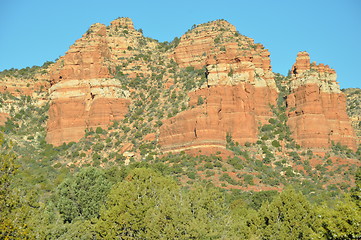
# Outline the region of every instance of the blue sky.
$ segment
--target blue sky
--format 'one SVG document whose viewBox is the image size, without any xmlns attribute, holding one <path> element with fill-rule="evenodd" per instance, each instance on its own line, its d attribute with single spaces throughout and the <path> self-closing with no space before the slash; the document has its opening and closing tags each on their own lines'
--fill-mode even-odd
<svg viewBox="0 0 361 240">
<path fill-rule="evenodd" d="M 361 88 L 361 80 L 359 72 L 361 68 L 361 0 L 304 0 L 300 1 L 272 0 L 245 1 L 241 0 L 216 0 L 198 1 L 194 0 L 170 1 L 103 0 L 99 1 L 87 0 L 61 0 L 56 1 L 42 0 L 0 0 L 0 70 L 11 68 L 21 68 L 35 65 L 39 65 L 48 60 L 53 60 L 63 55 L 73 43 L 84 34 L 91 24 L 98 22 L 108 25 L 112 20 L 118 17 L 131 17 L 136 28 L 142 28 L 145 36 L 157 39 L 161 41 L 170 41 L 175 37 L 179 37 L 183 34 L 194 24 L 200 24 L 211 20 L 224 19 L 235 25 L 240 33 L 254 39 L 256 43 L 261 43 L 270 50 L 273 70 L 286 75 L 294 62 L 298 51 L 309 51 L 312 61 L 328 64 L 337 71 L 340 84 L 342 88 L 355 87 Z"/>
</svg>

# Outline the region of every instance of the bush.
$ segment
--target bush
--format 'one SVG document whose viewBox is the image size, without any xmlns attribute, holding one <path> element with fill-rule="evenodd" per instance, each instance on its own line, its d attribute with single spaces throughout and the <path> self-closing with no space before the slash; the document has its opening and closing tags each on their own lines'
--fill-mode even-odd
<svg viewBox="0 0 361 240">
<path fill-rule="evenodd" d="M 264 132 L 272 131 L 274 128 L 271 124 L 266 124 L 261 127 L 261 131 Z"/>
<path fill-rule="evenodd" d="M 210 177 L 215 175 L 216 174 L 212 171 L 208 170 L 204 173 L 206 173 L 206 177 Z"/>
<path fill-rule="evenodd" d="M 276 119 L 272 118 L 271 118 L 267 121 L 271 124 L 275 124 L 277 122 Z"/>
<path fill-rule="evenodd" d="M 61 163 L 57 163 L 52 167 L 57 168 L 63 167 L 62 166 L 62 164 Z"/>
<path fill-rule="evenodd" d="M 207 169 L 213 169 L 213 164 L 209 162 L 208 162 L 204 164 L 204 167 Z"/>
<path fill-rule="evenodd" d="M 253 178 L 253 176 L 251 175 L 246 174 L 244 175 L 243 176 L 244 182 L 250 185 L 254 185 Z"/>
<path fill-rule="evenodd" d="M 275 140 L 272 141 L 272 146 L 277 147 L 277 148 L 282 146 L 280 145 L 279 141 Z"/>
<path fill-rule="evenodd" d="M 103 129 L 101 127 L 97 127 L 96 129 L 96 133 L 99 134 L 103 134 Z"/>
<path fill-rule="evenodd" d="M 240 170 L 244 168 L 243 163 L 242 165 L 242 161 L 241 159 L 237 157 L 233 157 L 233 158 L 228 159 L 227 163 L 233 166 L 235 169 Z"/>
<path fill-rule="evenodd" d="M 94 153 L 92 157 L 93 161 L 98 161 L 102 158 L 101 157 L 98 153 L 95 153 L 95 155 Z"/>
<path fill-rule="evenodd" d="M 202 96 L 199 96 L 198 98 L 197 105 L 202 105 L 204 102 L 204 98 L 203 100 Z"/>
<path fill-rule="evenodd" d="M 222 166 L 221 162 L 219 161 L 218 161 L 214 163 L 214 167 L 218 167 L 221 168 Z"/>
<path fill-rule="evenodd" d="M 221 181 L 225 181 L 232 185 L 238 185 L 238 182 L 233 179 L 226 173 L 225 173 L 218 179 Z"/>
<path fill-rule="evenodd" d="M 194 172 L 188 172 L 187 174 L 188 178 L 193 179 L 193 181 L 196 177 L 196 173 Z"/>
<path fill-rule="evenodd" d="M 104 149 L 104 145 L 101 143 L 97 143 L 97 144 L 93 146 L 93 151 L 98 152 Z"/>
</svg>

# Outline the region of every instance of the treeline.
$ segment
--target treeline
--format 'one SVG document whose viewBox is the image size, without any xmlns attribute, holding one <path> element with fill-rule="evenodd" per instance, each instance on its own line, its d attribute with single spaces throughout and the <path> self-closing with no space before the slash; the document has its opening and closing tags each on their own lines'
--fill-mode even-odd
<svg viewBox="0 0 361 240">
<path fill-rule="evenodd" d="M 1 193 L 0 204 L 1 212 L 0 239 L 357 239 L 361 238 L 361 215 L 360 206 L 361 170 L 359 169 L 356 176 L 357 188 L 337 199 L 331 201 L 326 199 L 322 204 L 312 203 L 301 193 L 288 186 L 282 193 L 272 192 L 247 193 L 238 191 L 232 192 L 217 188 L 208 183 L 195 183 L 189 188 L 184 188 L 172 177 L 162 174 L 161 165 L 154 166 L 146 163 L 138 163 L 125 167 L 114 167 L 106 169 L 88 167 L 68 176 L 54 189 L 45 189 L 41 194 L 16 186 L 20 182 L 15 177 L 23 171 L 15 165 L 15 155 L 9 151 L 1 153 Z"/>
</svg>

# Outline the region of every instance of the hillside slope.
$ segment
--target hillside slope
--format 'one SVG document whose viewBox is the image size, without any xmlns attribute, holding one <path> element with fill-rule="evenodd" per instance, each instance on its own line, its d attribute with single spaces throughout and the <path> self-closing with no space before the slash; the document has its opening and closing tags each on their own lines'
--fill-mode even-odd
<svg viewBox="0 0 361 240">
<path fill-rule="evenodd" d="M 300 51 L 288 77 L 272 72 L 269 51 L 252 39 L 240 34 L 233 25 L 224 20 L 218 20 L 195 26 L 181 37 L 164 43 L 143 36 L 141 31 L 135 30 L 130 18 L 118 18 L 109 25 L 95 24 L 54 63 L 47 63 L 42 66 L 18 70 L 8 70 L 1 73 L 1 107 L 0 122 L 7 137 L 14 142 L 14 146 L 22 161 L 32 160 L 57 168 L 67 167 L 73 169 L 89 165 L 105 167 L 128 164 L 134 162 L 162 163 L 170 168 L 170 172 L 186 185 L 202 179 L 221 187 L 248 190 L 282 189 L 287 184 L 304 184 L 308 181 L 323 189 L 333 186 L 343 190 L 354 183 L 350 176 L 360 164 L 358 90 L 351 89 L 340 91 L 334 70 L 323 64 L 310 63 L 309 53 Z"/>
</svg>

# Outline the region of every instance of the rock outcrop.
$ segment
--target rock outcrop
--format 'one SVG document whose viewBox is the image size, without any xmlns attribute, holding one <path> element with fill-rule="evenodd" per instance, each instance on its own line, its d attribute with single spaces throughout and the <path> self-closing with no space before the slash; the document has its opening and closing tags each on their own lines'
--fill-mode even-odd
<svg viewBox="0 0 361 240">
<path fill-rule="evenodd" d="M 110 50 L 109 42 L 107 37 L 108 31 L 105 25 L 99 24 L 95 24 L 73 45 L 72 45 L 67 53 L 57 61 L 51 72 L 51 81 L 53 85 L 50 89 L 50 98 L 51 102 L 49 112 L 49 117 L 47 131 L 47 142 L 55 145 L 59 145 L 65 142 L 77 141 L 84 136 L 84 132 L 86 128 L 105 127 L 113 121 L 122 119 L 128 110 L 129 100 L 129 91 L 123 90 L 120 81 L 112 78 L 111 72 L 115 64 L 111 60 L 113 56 Z M 112 23 L 116 29 L 123 23 L 119 20 Z M 128 21 L 122 20 L 128 28 L 130 24 Z"/>
<path fill-rule="evenodd" d="M 291 70 L 291 78 L 290 82 L 291 94 L 287 96 L 287 100 L 288 114 L 289 118 L 288 123 L 295 139 L 301 146 L 311 148 L 329 148 L 333 142 L 338 142 L 355 150 L 356 148 L 356 137 L 346 112 L 346 102 L 345 95 L 341 92 L 338 84 L 336 81 L 336 72 L 327 65 L 311 63 L 307 52 L 300 52 L 297 57 L 296 61 Z"/>
<path fill-rule="evenodd" d="M 159 142 L 165 152 L 177 152 L 185 150 L 200 149 L 214 149 L 213 153 L 226 147 L 226 137 L 229 133 L 236 142 L 243 144 L 247 142 L 256 142 L 259 123 L 270 117 L 268 102 L 275 102 L 275 91 L 266 87 L 258 88 L 248 83 L 232 86 L 215 86 L 208 88 L 204 88 L 190 93 L 190 104 L 192 109 L 182 112 L 172 118 L 166 120 L 161 128 Z M 199 104 L 199 98 L 204 99 L 204 104 Z"/>
<path fill-rule="evenodd" d="M 270 63 L 270 53 L 260 44 L 254 43 L 254 40 L 238 33 L 234 26 L 223 20 L 219 20 L 196 26 L 181 37 L 178 45 L 168 45 L 143 37 L 141 31 L 136 31 L 130 18 L 120 18 L 115 20 L 108 26 L 101 24 L 94 24 L 50 69 L 50 104 L 47 141 L 57 146 L 65 142 L 78 141 L 83 135 L 86 128 L 106 127 L 114 120 L 121 120 L 127 112 L 130 101 L 130 91 L 136 93 L 133 85 L 123 87 L 122 82 L 132 79 L 144 80 L 148 77 L 155 79 L 161 73 L 159 86 L 164 86 L 168 89 L 177 84 L 173 73 L 181 68 L 204 69 L 206 80 L 198 89 L 194 89 L 188 94 L 190 98 L 188 109 L 165 121 L 159 131 L 158 141 L 165 152 L 212 148 L 224 149 L 226 145 L 226 135 L 230 134 L 238 143 L 255 142 L 258 138 L 258 127 L 272 116 L 269 105 L 275 105 L 278 93 Z M 298 55 L 297 60 L 291 71 L 292 76 L 290 83 L 291 94 L 287 98 L 289 119 L 288 123 L 293 132 L 293 136 L 303 147 L 329 147 L 334 140 L 355 149 L 355 135 L 345 111 L 345 99 L 336 82 L 336 72 L 326 65 L 311 63 L 307 53 L 303 52 Z"/>
<path fill-rule="evenodd" d="M 74 80 L 62 81 L 52 86 L 50 90 L 51 105 L 49 111 L 47 141 L 55 146 L 60 145 L 64 142 L 68 142 L 77 141 L 84 136 L 85 129 L 99 127 L 106 128 L 113 120 L 121 120 L 128 111 L 129 99 L 129 92 L 121 89 L 121 85 L 116 79 L 84 79 L 82 80 Z"/>
<path fill-rule="evenodd" d="M 1 79 L 0 84 L 0 93 L 5 93 L 7 92 L 11 94 L 16 97 L 24 95 L 27 96 L 31 96 L 35 98 L 37 98 L 40 92 L 45 92 L 50 86 L 49 82 L 43 78 L 44 79 L 22 79 L 11 77 L 5 77 Z"/>
<path fill-rule="evenodd" d="M 50 77 L 53 84 L 70 80 L 96 79 L 105 78 L 110 78 L 111 76 L 108 69 L 110 56 L 110 53 L 106 39 L 106 26 L 102 24 L 93 24 L 84 36 L 73 44 L 65 55 L 58 60 L 54 67 Z"/>
<path fill-rule="evenodd" d="M 201 88 L 189 93 L 191 109 L 180 113 L 174 117 L 166 120 L 160 130 L 159 142 L 165 152 L 176 152 L 187 150 L 226 149 L 226 134 L 231 135 L 234 140 L 242 144 L 246 142 L 253 142 L 257 141 L 258 126 L 271 116 L 269 105 L 275 104 L 277 97 L 277 91 L 270 65 L 269 53 L 259 44 L 254 44 L 253 40 L 237 33 L 234 27 L 225 21 L 220 20 L 201 25 L 191 30 L 182 37 L 179 44 L 175 50 L 173 56 L 176 62 L 182 67 L 190 66 L 196 68 L 206 67 L 207 80 Z"/>
</svg>

